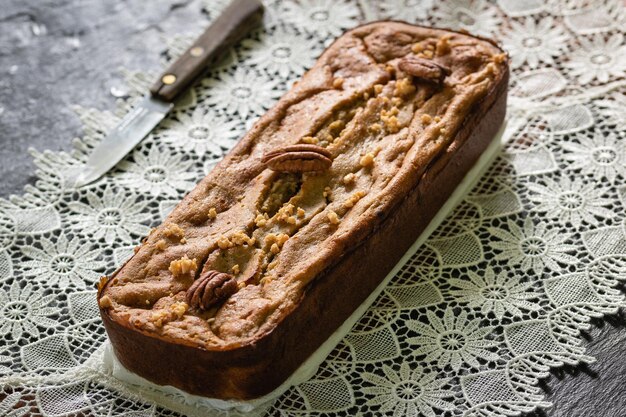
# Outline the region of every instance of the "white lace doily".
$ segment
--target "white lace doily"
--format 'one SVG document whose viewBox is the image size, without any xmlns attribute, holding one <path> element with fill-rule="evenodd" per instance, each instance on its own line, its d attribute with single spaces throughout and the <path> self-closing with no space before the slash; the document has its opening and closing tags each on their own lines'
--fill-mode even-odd
<svg viewBox="0 0 626 417">
<path fill-rule="evenodd" d="M 509 105 L 508 145 L 476 187 L 406 264 L 354 328 L 331 353 L 314 377 L 290 390 L 258 414 L 290 416 L 386 415 L 505 416 L 549 406 L 537 384 L 553 367 L 594 360 L 585 354 L 579 331 L 587 329 L 591 318 L 613 313 L 625 303 L 617 285 L 626 279 L 626 68 L 625 13 L 620 1 L 560 0 L 521 0 L 475 1 L 391 0 L 383 1 L 287 0 L 266 2 L 265 27 L 246 39 L 176 106 L 176 110 L 112 172 L 89 188 L 77 190 L 70 184 L 93 147 L 147 89 L 154 74 L 126 71 L 130 94 L 114 112 L 77 108 L 86 130 L 71 154 L 33 151 L 39 180 L 21 195 L 0 203 L 0 415 L 15 416 L 167 416 L 184 414 L 218 415 L 164 396 L 155 404 L 102 374 L 94 355 L 106 339 L 95 302 L 94 283 L 130 256 L 133 247 L 219 159 L 251 124 L 284 93 L 334 37 L 362 22 L 386 18 L 456 28 L 499 39 L 512 56 L 513 69 Z M 197 34 L 183 34 L 169 46 L 168 60 L 182 52 Z M 205 0 L 207 17 L 213 19 L 227 1 Z"/>
</svg>

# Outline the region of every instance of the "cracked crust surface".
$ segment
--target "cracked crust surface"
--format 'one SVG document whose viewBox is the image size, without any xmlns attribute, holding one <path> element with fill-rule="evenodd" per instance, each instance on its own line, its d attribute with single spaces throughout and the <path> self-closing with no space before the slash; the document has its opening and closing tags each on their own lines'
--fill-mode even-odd
<svg viewBox="0 0 626 417">
<path fill-rule="evenodd" d="M 336 40 L 292 89 L 266 114 L 212 172 L 193 189 L 162 224 L 149 235 L 134 256 L 99 291 L 101 309 L 114 323 L 177 344 L 217 351 L 231 350 L 254 342 L 273 331 L 299 304 L 308 285 L 338 263 L 350 250 L 367 240 L 417 185 L 432 163 L 445 153 L 475 107 L 506 78 L 508 60 L 501 50 L 489 41 L 459 33 L 392 22 L 379 22 L 356 28 Z M 278 148 L 301 143 L 312 143 L 324 147 L 332 154 L 333 163 L 327 171 L 300 174 L 272 172 L 262 162 L 263 156 Z M 184 304 L 186 291 L 203 271 L 211 270 L 235 274 L 240 289 L 222 304 L 208 311 L 197 311 Z M 450 71 L 440 85 L 405 72 L 415 58 L 428 59 Z"/>
</svg>

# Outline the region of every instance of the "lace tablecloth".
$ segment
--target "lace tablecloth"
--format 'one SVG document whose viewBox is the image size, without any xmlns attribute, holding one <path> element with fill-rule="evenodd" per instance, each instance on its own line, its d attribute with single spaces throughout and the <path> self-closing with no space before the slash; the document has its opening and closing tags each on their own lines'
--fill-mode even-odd
<svg viewBox="0 0 626 417">
<path fill-rule="evenodd" d="M 509 416 L 548 406 L 537 384 L 553 367 L 593 361 L 586 353 L 579 333 L 589 327 L 589 319 L 616 312 L 625 302 L 616 286 L 626 279 L 626 74 L 625 11 L 620 1 L 556 0 L 527 0 L 471 1 L 395 0 L 379 1 L 268 1 L 264 26 L 236 47 L 205 79 L 179 101 L 174 112 L 109 175 L 86 189 L 74 190 L 72 182 L 91 149 L 147 89 L 155 74 L 127 71 L 128 93 L 113 112 L 77 107 L 86 131 L 71 154 L 33 151 L 39 180 L 22 194 L 0 204 L 0 416 L 117 415 L 136 416 L 219 415 L 217 411 L 197 409 L 174 396 L 163 396 L 153 404 L 154 394 L 129 389 L 104 373 L 99 359 L 106 336 L 97 313 L 94 284 L 102 274 L 110 273 L 132 253 L 133 247 L 217 161 L 270 105 L 302 74 L 333 37 L 362 22 L 388 18 L 466 30 L 499 39 L 513 57 L 506 147 L 474 189 L 403 267 L 372 306 L 307 382 L 297 385 L 256 414 L 298 416 L 381 415 Z M 167 60 L 181 53 L 197 34 L 182 34 L 169 44 Z M 206 0 L 206 15 L 212 20 L 227 2 Z"/>
</svg>

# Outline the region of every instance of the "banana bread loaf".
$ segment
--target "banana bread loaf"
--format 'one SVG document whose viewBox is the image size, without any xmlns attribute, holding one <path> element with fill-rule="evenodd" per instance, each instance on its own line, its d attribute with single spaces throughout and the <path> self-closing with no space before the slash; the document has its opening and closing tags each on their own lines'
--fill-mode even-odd
<svg viewBox="0 0 626 417">
<path fill-rule="evenodd" d="M 108 279 L 102 279 L 98 294 L 101 314 L 117 358 L 127 369 L 155 383 L 177 387 L 192 394 L 221 399 L 251 399 L 267 394 L 283 382 L 371 293 L 420 234 L 499 130 L 505 115 L 509 58 L 492 41 L 457 32 L 393 22 L 377 22 L 358 27 L 337 39 L 293 88 L 248 132 L 222 162 L 186 196 L 160 227 L 153 230 L 130 260 Z"/>
</svg>

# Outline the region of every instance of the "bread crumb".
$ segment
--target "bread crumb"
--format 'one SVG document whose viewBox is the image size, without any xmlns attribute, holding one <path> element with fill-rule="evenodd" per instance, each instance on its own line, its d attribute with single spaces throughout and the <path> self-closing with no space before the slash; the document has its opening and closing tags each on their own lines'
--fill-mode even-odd
<svg viewBox="0 0 626 417">
<path fill-rule="evenodd" d="M 371 153 L 366 153 L 360 160 L 360 165 L 363 167 L 369 167 L 373 165 L 374 161 L 374 155 Z"/>
<path fill-rule="evenodd" d="M 160 310 L 159 311 L 153 312 L 150 319 L 156 327 L 162 327 L 166 318 L 167 318 L 168 314 L 166 311 Z"/>
<path fill-rule="evenodd" d="M 402 99 L 399 97 L 393 97 L 391 100 L 392 105 L 398 107 L 396 106 L 400 106 L 402 103 Z"/>
<path fill-rule="evenodd" d="M 345 125 L 344 121 L 340 120 L 336 120 L 329 124 L 328 129 L 335 132 L 343 130 L 343 129 L 345 126 Z"/>
<path fill-rule="evenodd" d="M 246 283 L 245 281 L 241 281 L 237 283 L 238 289 L 240 290 L 246 287 Z"/>
<path fill-rule="evenodd" d="M 306 214 L 304 209 L 303 209 L 299 207 L 297 209 L 297 215 L 299 218 L 303 218 L 305 215 Z"/>
<path fill-rule="evenodd" d="M 382 127 L 379 123 L 375 123 L 371 125 L 370 124 L 369 129 L 368 127 L 369 131 L 373 133 L 377 133 L 381 132 L 382 128 Z"/>
<path fill-rule="evenodd" d="M 411 80 L 407 77 L 408 78 L 403 78 L 397 81 L 395 87 L 394 95 L 403 97 L 411 94 L 416 91 L 416 87 L 412 84 Z"/>
<path fill-rule="evenodd" d="M 267 245 L 277 244 L 279 248 L 282 248 L 285 242 L 289 239 L 289 235 L 282 233 L 278 234 L 278 235 L 271 233 L 270 233 L 264 238 L 264 242 L 266 246 Z"/>
<path fill-rule="evenodd" d="M 391 65 L 387 64 L 385 68 L 386 71 L 391 75 L 395 74 L 395 68 Z"/>
<path fill-rule="evenodd" d="M 217 212 L 215 208 L 213 207 L 212 206 L 209 210 L 208 214 L 208 218 L 212 220 L 216 218 L 217 216 Z"/>
<path fill-rule="evenodd" d="M 251 245 L 252 238 L 249 237 L 245 232 L 241 231 L 237 231 L 232 234 L 229 239 L 233 244 L 234 245 L 238 246 L 247 245 Z"/>
<path fill-rule="evenodd" d="M 434 121 L 438 123 L 439 121 L 440 123 L 441 119 L 439 116 L 435 116 L 434 119 Z"/>
<path fill-rule="evenodd" d="M 450 46 L 449 41 L 451 37 L 450 35 L 444 35 L 437 41 L 436 48 L 436 56 L 440 56 L 448 54 L 451 50 Z"/>
<path fill-rule="evenodd" d="M 331 211 L 328 212 L 327 217 L 331 224 L 335 224 L 333 225 L 339 224 L 340 221 L 338 216 L 337 213 L 331 210 Z"/>
<path fill-rule="evenodd" d="M 433 52 L 432 50 L 424 50 L 422 53 L 422 55 L 426 58 L 433 58 L 434 53 Z"/>
<path fill-rule="evenodd" d="M 183 238 L 180 239 L 180 243 L 183 244 L 187 243 L 187 239 L 183 237 Z"/>
<path fill-rule="evenodd" d="M 362 197 L 366 195 L 366 193 L 362 191 L 360 191 L 353 193 L 342 205 L 346 208 L 352 208 Z"/>
<path fill-rule="evenodd" d="M 266 214 L 258 214 L 255 219 L 255 223 L 257 227 L 264 227 L 266 224 L 268 219 L 268 215 Z"/>
<path fill-rule="evenodd" d="M 187 303 L 183 302 L 176 302 L 171 305 L 169 309 L 173 312 L 178 319 L 180 319 L 186 312 L 188 308 L 188 307 Z"/>
<path fill-rule="evenodd" d="M 446 127 L 441 127 L 440 129 L 440 133 L 443 134 L 445 134 L 447 131 Z"/>
<path fill-rule="evenodd" d="M 399 109 L 395 106 L 388 110 L 383 109 L 381 112 L 381 117 L 385 117 L 398 115 L 399 113 Z"/>
<path fill-rule="evenodd" d="M 234 245 L 228 238 L 228 237 L 222 235 L 218 238 L 217 243 L 218 247 L 223 250 L 233 247 Z"/>
<path fill-rule="evenodd" d="M 156 244 L 155 243 L 156 248 L 162 252 L 167 248 L 167 242 L 164 240 L 166 239 L 162 239 L 158 240 Z"/>
<path fill-rule="evenodd" d="M 183 257 L 177 260 L 171 261 L 169 268 L 169 270 L 175 277 L 179 277 L 189 275 L 194 275 L 198 267 L 196 259 L 189 259 L 187 255 L 184 255 Z"/>
<path fill-rule="evenodd" d="M 167 237 L 171 239 L 182 239 L 184 236 L 184 231 L 178 224 L 174 223 L 170 223 L 165 226 L 165 227 L 163 231 L 163 234 Z"/>
<path fill-rule="evenodd" d="M 348 173 L 350 174 L 346 174 L 343 179 L 344 184 L 349 184 L 354 182 L 356 178 L 356 175 L 353 173 Z"/>
<path fill-rule="evenodd" d="M 290 203 L 286 203 L 279 209 L 276 217 L 278 221 L 284 221 L 289 224 L 295 224 L 296 220 L 293 216 L 295 212 L 295 207 L 294 205 Z"/>
<path fill-rule="evenodd" d="M 420 53 L 423 49 L 423 45 L 420 43 L 414 43 L 411 48 L 412 52 L 416 54 Z"/>
<path fill-rule="evenodd" d="M 107 295 L 104 295 L 104 296 L 100 298 L 99 303 L 100 307 L 104 309 L 107 309 L 112 307 L 112 302 L 111 298 Z"/>
<path fill-rule="evenodd" d="M 397 133 L 400 129 L 399 119 L 395 116 L 399 113 L 398 107 L 394 107 L 388 111 L 384 109 L 381 112 L 381 119 L 385 125 L 386 130 L 392 133 Z"/>
<path fill-rule="evenodd" d="M 283 248 L 282 247 L 286 242 L 289 238 L 289 235 L 282 233 L 277 236 L 277 242 L 279 246 L 279 247 Z"/>
<path fill-rule="evenodd" d="M 301 141 L 306 144 L 317 144 L 319 141 L 317 137 L 307 136 L 306 136 L 302 138 Z"/>
<path fill-rule="evenodd" d="M 342 89 L 344 81 L 344 79 L 339 77 L 333 80 L 333 87 L 336 89 Z"/>
<path fill-rule="evenodd" d="M 239 264 L 235 264 L 231 269 L 233 273 L 234 274 L 236 275 L 240 273 L 240 268 Z"/>
<path fill-rule="evenodd" d="M 368 100 L 370 96 L 368 92 L 364 92 L 363 94 L 363 98 L 364 100 Z"/>
<path fill-rule="evenodd" d="M 430 124 L 432 120 L 431 116 L 427 114 L 423 114 L 422 116 L 421 114 L 421 120 L 424 125 L 426 125 Z"/>
<path fill-rule="evenodd" d="M 274 254 L 276 254 L 280 252 L 280 249 L 277 243 L 273 243 L 271 247 L 270 246 L 270 251 Z"/>
<path fill-rule="evenodd" d="M 383 85 L 381 84 L 378 84 L 374 85 L 374 91 L 376 95 L 380 94 L 383 90 Z"/>
<path fill-rule="evenodd" d="M 273 260 L 275 261 L 270 262 L 267 267 L 267 270 L 271 270 L 275 268 L 277 265 L 278 261 L 277 260 Z M 271 280 L 271 278 L 269 277 L 265 277 L 261 280 L 264 280 L 264 282 L 270 282 Z"/>
<path fill-rule="evenodd" d="M 329 197 L 331 195 L 331 191 L 330 186 L 329 188 L 328 186 L 324 188 L 323 195 L 324 198 Z"/>
</svg>

